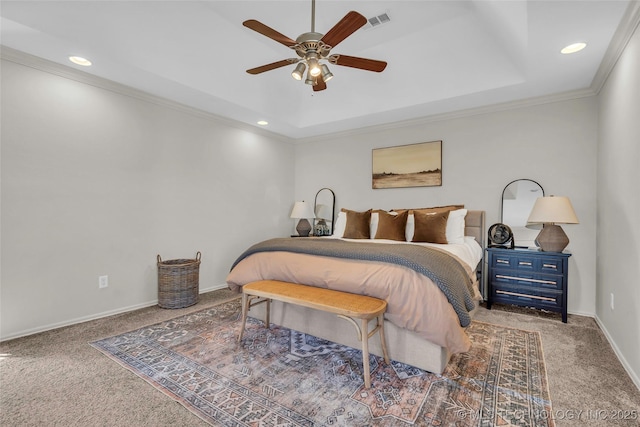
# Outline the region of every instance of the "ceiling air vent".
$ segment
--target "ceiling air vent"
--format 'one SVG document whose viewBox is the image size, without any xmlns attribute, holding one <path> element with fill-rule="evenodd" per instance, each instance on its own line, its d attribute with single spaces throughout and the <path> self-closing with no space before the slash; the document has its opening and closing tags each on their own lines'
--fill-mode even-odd
<svg viewBox="0 0 640 427">
<path fill-rule="evenodd" d="M 390 22 L 390 18 L 388 14 L 387 13 L 383 13 L 383 14 L 369 18 L 368 20 L 370 27 L 370 28 L 374 27 Z"/>
</svg>

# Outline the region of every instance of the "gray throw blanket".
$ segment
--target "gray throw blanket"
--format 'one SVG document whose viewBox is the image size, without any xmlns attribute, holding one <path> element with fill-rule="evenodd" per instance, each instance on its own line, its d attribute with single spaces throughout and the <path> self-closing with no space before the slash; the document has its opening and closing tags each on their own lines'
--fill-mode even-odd
<svg viewBox="0 0 640 427">
<path fill-rule="evenodd" d="M 350 259 L 386 262 L 407 267 L 431 279 L 445 295 L 457 314 L 462 328 L 467 326 L 472 322 L 469 313 L 475 306 L 473 297 L 472 280 L 458 260 L 447 253 L 440 250 L 422 246 L 401 244 L 378 244 L 367 242 L 356 242 L 333 239 L 311 238 L 275 238 L 258 243 L 252 246 L 239 256 L 232 266 L 231 270 L 242 260 L 254 253 L 280 251 Z"/>
</svg>

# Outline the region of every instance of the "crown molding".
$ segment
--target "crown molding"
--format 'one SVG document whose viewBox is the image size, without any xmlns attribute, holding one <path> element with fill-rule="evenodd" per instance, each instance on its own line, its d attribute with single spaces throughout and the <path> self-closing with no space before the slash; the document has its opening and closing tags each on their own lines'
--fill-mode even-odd
<svg viewBox="0 0 640 427">
<path fill-rule="evenodd" d="M 296 141 L 289 137 L 227 118 L 192 107 L 121 84 L 92 74 L 20 51 L 0 44 L 0 58 L 11 62 L 71 80 L 133 98 L 178 111 L 203 119 L 253 133 L 277 139 L 283 142 L 292 144 Z"/>
<path fill-rule="evenodd" d="M 594 93 L 598 94 L 604 85 L 631 38 L 638 27 L 640 23 L 640 1 L 636 0 L 631 0 L 615 33 L 614 34 L 602 61 L 596 73 L 592 82 L 591 87 Z"/>
<path fill-rule="evenodd" d="M 590 88 L 586 88 L 519 100 L 493 104 L 486 106 L 476 107 L 472 108 L 425 116 L 417 118 L 370 126 L 366 127 L 310 137 L 300 138 L 295 141 L 298 143 L 308 143 L 324 141 L 330 139 L 343 138 L 406 127 L 419 126 L 435 122 L 451 120 L 517 109 L 578 99 L 594 96 L 597 94 Z"/>
</svg>

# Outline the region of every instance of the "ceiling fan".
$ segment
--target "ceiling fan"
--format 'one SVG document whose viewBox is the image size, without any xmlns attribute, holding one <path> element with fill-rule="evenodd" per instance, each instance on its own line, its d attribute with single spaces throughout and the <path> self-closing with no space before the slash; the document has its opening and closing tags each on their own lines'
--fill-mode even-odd
<svg viewBox="0 0 640 427">
<path fill-rule="evenodd" d="M 247 73 L 254 75 L 293 64 L 297 64 L 291 76 L 297 80 L 302 80 L 306 69 L 308 69 L 305 83 L 312 85 L 314 91 L 320 91 L 326 89 L 326 82 L 331 79 L 333 75 L 326 64 L 322 63 L 323 60 L 335 65 L 345 66 L 369 71 L 380 72 L 384 70 L 387 64 L 383 61 L 329 53 L 333 48 L 368 22 L 367 19 L 359 13 L 354 11 L 349 12 L 325 34 L 315 32 L 315 0 L 312 1 L 311 31 L 300 35 L 295 41 L 256 20 L 251 19 L 243 22 L 243 25 L 296 51 L 299 57 L 286 59 L 247 70 Z"/>
</svg>

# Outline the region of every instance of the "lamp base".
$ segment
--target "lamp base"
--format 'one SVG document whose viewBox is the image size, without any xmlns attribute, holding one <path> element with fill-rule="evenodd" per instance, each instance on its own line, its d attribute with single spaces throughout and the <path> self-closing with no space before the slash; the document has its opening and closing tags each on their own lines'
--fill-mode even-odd
<svg viewBox="0 0 640 427">
<path fill-rule="evenodd" d="M 303 218 L 304 219 L 300 219 L 296 227 L 296 230 L 300 236 L 304 237 L 308 237 L 310 232 L 312 228 L 308 220 Z"/>
<path fill-rule="evenodd" d="M 553 252 L 562 252 L 569 243 L 569 239 L 561 227 L 554 224 L 544 224 L 542 229 L 536 239 L 536 244 L 540 247 L 542 251 Z"/>
</svg>

